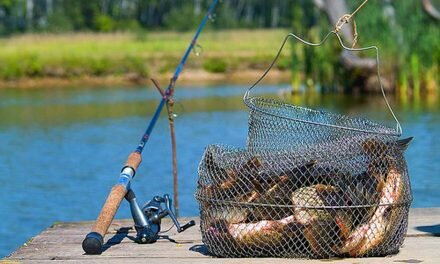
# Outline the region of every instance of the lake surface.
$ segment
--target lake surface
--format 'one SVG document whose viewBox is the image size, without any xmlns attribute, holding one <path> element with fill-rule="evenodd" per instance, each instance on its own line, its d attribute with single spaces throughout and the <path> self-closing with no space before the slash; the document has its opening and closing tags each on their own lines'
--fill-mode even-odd
<svg viewBox="0 0 440 264">
<path fill-rule="evenodd" d="M 111 187 L 116 181 L 127 156 L 136 146 L 159 100 L 158 92 L 150 87 L 131 88 L 14 90 L 0 90 L 0 179 L 2 183 L 0 195 L 0 258 L 6 255 L 56 221 L 79 221 L 95 219 Z M 208 144 L 219 143 L 243 147 L 246 141 L 248 112 L 242 101 L 245 86 L 212 86 L 208 87 L 179 87 L 176 91 L 176 128 L 178 147 L 180 211 L 182 216 L 198 215 L 198 207 L 193 195 L 196 187 L 197 167 L 204 149 Z M 440 206 L 440 116 L 439 97 L 430 95 L 425 98 L 394 97 L 390 100 L 404 128 L 404 136 L 415 136 L 414 140 L 406 153 L 412 184 L 414 199 L 412 207 L 427 207 Z M 147 201 L 155 195 L 173 194 L 170 138 L 166 116 L 162 115 L 144 152 L 143 162 L 132 184 L 140 202 Z M 364 116 L 393 125 L 391 118 L 379 96 L 351 96 L 328 94 L 311 93 L 304 95 L 283 97 L 287 102 L 351 115 Z M 276 97 L 287 85 L 260 86 L 259 92 Z M 116 217 L 130 218 L 129 208 L 124 201 Z"/>
</svg>

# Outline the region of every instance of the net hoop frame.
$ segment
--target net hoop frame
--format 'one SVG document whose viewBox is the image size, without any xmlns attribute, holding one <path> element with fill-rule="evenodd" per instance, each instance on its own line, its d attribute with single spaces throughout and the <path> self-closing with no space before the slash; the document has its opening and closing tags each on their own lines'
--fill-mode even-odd
<svg viewBox="0 0 440 264">
<path fill-rule="evenodd" d="M 379 50 L 377 46 L 371 46 L 359 48 L 348 48 L 343 42 L 340 35 L 334 31 L 329 31 L 320 42 L 314 43 L 305 40 L 290 32 L 285 38 L 280 47 L 274 59 L 269 66 L 255 83 L 248 88 L 243 97 L 243 101 L 249 109 L 278 118 L 316 125 L 331 127 L 360 132 L 386 135 L 389 136 L 401 136 L 403 132 L 399 121 L 387 99 L 381 80 Z M 341 47 L 345 50 L 358 52 L 363 51 L 374 50 L 376 54 L 376 64 L 377 76 L 381 92 L 386 105 L 396 123 L 396 128 L 395 130 L 383 125 L 361 117 L 354 118 L 339 114 L 336 115 L 346 120 L 361 120 L 374 126 L 380 127 L 385 131 L 377 131 L 366 129 L 361 129 L 353 127 L 328 124 L 328 123 L 313 122 L 308 120 L 277 115 L 261 108 L 254 102 L 261 100 L 272 103 L 274 105 L 281 105 L 284 107 L 293 107 L 291 105 L 280 100 L 261 98 L 263 97 L 251 97 L 251 90 L 257 86 L 265 77 L 270 71 L 277 61 L 287 42 L 291 38 L 292 38 L 308 46 L 317 47 L 325 43 L 333 34 L 336 37 Z M 299 106 L 293 106 L 294 107 L 299 108 L 303 110 L 312 111 L 324 114 L 336 116 L 335 114 L 320 110 L 316 110 Z"/>
</svg>

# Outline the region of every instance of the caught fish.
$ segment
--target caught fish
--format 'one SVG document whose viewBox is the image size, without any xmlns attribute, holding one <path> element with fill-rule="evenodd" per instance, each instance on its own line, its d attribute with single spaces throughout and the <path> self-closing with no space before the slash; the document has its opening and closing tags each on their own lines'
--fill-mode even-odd
<svg viewBox="0 0 440 264">
<path fill-rule="evenodd" d="M 289 174 L 284 174 L 280 176 L 266 176 L 264 173 L 260 176 L 258 181 L 259 189 L 251 193 L 252 199 L 248 199 L 247 202 L 253 202 L 251 203 L 261 204 L 261 206 L 256 206 L 255 209 L 250 212 L 248 219 L 249 222 L 264 220 L 276 220 L 287 217 L 293 214 L 291 196 L 292 189 L 296 189 L 295 185 L 299 177 L 316 164 L 316 160 L 312 160 L 303 165 L 297 166 L 289 170 Z M 276 206 L 263 206 L 268 204 L 271 205 L 278 205 Z"/>
<path fill-rule="evenodd" d="M 283 247 L 285 242 L 288 238 L 297 236 L 300 226 L 294 216 L 292 215 L 279 220 L 265 220 L 252 223 L 248 223 L 228 224 L 227 231 L 228 235 L 233 238 L 235 242 L 242 246 L 250 247 L 263 248 L 271 246 Z"/>
<path fill-rule="evenodd" d="M 400 158 L 413 138 L 404 139 L 393 142 L 386 142 L 370 137 L 360 145 L 363 151 L 359 152 L 359 148 L 343 150 L 357 152 L 352 156 L 348 154 L 329 159 L 321 158 L 319 151 L 316 155 L 316 160 L 311 160 L 288 153 L 280 153 L 282 158 L 263 154 L 264 160 L 258 156 L 243 155 L 233 158 L 228 157 L 227 166 L 218 166 L 215 162 L 225 157 L 205 156 L 204 166 L 211 166 L 215 169 L 209 173 L 222 174 L 202 184 L 199 181 L 199 189 L 205 192 L 206 203 L 210 203 L 212 198 L 235 203 L 231 205 L 225 204 L 205 208 L 204 212 L 206 220 L 202 228 L 204 237 L 207 241 L 214 241 L 210 247 L 227 243 L 230 248 L 239 248 L 243 252 L 270 252 L 275 248 L 280 253 L 283 249 L 292 251 L 292 245 L 301 247 L 302 252 L 321 258 L 344 255 L 356 257 L 368 254 L 384 244 L 400 227 L 396 223 L 400 213 L 392 206 L 399 203 L 406 185 L 401 174 L 403 162 Z"/>
<path fill-rule="evenodd" d="M 286 240 L 293 237 L 297 239 L 306 238 L 314 251 L 321 254 L 319 247 L 323 246 L 325 241 L 330 241 L 325 236 L 324 232 L 338 234 L 339 231 L 327 232 L 331 229 L 338 229 L 333 216 L 325 210 L 319 210 L 305 208 L 313 206 L 318 207 L 325 205 L 320 195 L 321 192 L 333 192 L 335 187 L 322 185 L 314 185 L 316 186 L 304 187 L 299 189 L 291 194 L 291 202 L 293 206 L 293 214 L 275 221 L 271 219 L 253 222 L 233 223 L 229 223 L 225 220 L 223 227 L 209 228 L 209 235 L 226 239 L 227 236 L 239 245 L 243 246 L 263 248 L 269 245 L 273 246 L 277 245 L 281 247 Z M 270 189 L 266 191 L 267 195 L 269 195 L 277 190 L 279 185 L 275 185 Z M 277 216 L 277 211 L 269 211 L 267 216 L 272 218 Z M 287 177 L 281 178 L 287 181 Z M 267 209 L 262 206 L 261 210 Z M 280 180 L 279 184 L 284 181 Z"/>
<path fill-rule="evenodd" d="M 249 212 L 247 219 L 248 222 L 251 222 L 263 220 L 275 220 L 286 217 L 292 215 L 292 211 L 290 207 L 274 206 L 267 206 L 267 204 L 272 205 L 289 205 L 290 201 L 286 198 L 290 195 L 286 194 L 283 195 L 282 185 L 288 181 L 288 177 L 284 175 L 274 180 L 272 186 L 265 190 L 261 189 L 252 191 L 245 202 L 257 204 Z"/>
<path fill-rule="evenodd" d="M 403 152 L 406 150 L 410 143 L 413 139 L 413 137 L 403 139 L 392 142 L 386 142 L 380 141 L 376 139 L 368 139 L 363 142 L 362 145 L 363 150 L 368 154 L 371 155 L 382 156 L 380 155 L 386 154 L 386 152 L 392 149 L 395 149 L 400 151 Z"/>
<path fill-rule="evenodd" d="M 295 209 L 294 215 L 298 222 L 304 226 L 303 231 L 303 235 L 313 253 L 317 256 L 324 258 L 337 254 L 337 250 L 340 246 L 344 238 L 349 235 L 349 226 L 351 226 L 351 220 L 350 216 L 346 211 L 342 210 L 330 209 L 335 206 L 341 206 L 343 202 L 343 196 L 344 192 L 333 186 L 329 185 L 319 184 L 301 188 L 292 193 L 292 199 Z"/>
<path fill-rule="evenodd" d="M 341 235 L 342 237 L 340 226 L 336 223 L 334 218 L 330 219 L 326 219 L 318 220 L 316 222 L 304 227 L 303 232 L 304 237 L 308 243 L 311 250 L 314 254 L 321 258 L 325 258 L 336 255 L 338 246 L 340 246 L 342 240 Z"/>
<path fill-rule="evenodd" d="M 294 207 L 294 214 L 296 218 L 301 224 L 306 225 L 316 221 L 332 219 L 332 217 L 327 210 L 322 209 L 326 205 L 324 200 L 320 194 L 320 192 L 325 191 L 336 191 L 335 187 L 319 184 L 315 185 L 301 188 L 292 193 L 291 197 L 292 203 Z M 314 209 L 318 207 L 321 207 L 321 209 Z"/>
<path fill-rule="evenodd" d="M 401 174 L 397 170 L 396 168 L 391 168 L 386 178 L 387 178 L 380 196 L 379 205 L 376 209 L 368 222 L 359 226 L 352 232 L 343 245 L 340 250 L 340 253 L 347 253 L 351 256 L 361 256 L 363 255 L 377 246 L 383 241 L 390 229 L 390 225 L 393 225 L 396 215 L 391 206 L 399 201 L 403 186 Z"/>
<path fill-rule="evenodd" d="M 255 156 L 251 158 L 246 162 L 235 167 L 223 169 L 216 165 L 216 163 L 212 160 L 212 156 L 208 153 L 204 155 L 209 165 L 213 167 L 214 172 L 220 174 L 216 177 L 222 179 L 222 181 L 208 185 L 205 185 L 199 182 L 199 186 L 203 195 L 210 198 L 233 198 L 241 194 L 249 193 L 255 187 L 253 183 L 255 175 L 258 175 L 261 162 L 260 158 Z"/>
<path fill-rule="evenodd" d="M 227 223 L 231 223 L 231 224 L 244 222 L 246 219 L 248 214 L 248 210 L 247 208 L 243 208 L 232 206 L 216 206 L 206 211 L 211 219 L 215 219 L 218 221 L 223 221 Z"/>
</svg>

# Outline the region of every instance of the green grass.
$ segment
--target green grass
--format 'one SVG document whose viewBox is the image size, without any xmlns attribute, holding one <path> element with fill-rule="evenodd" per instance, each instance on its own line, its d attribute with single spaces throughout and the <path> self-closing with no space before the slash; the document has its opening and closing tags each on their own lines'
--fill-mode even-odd
<svg viewBox="0 0 440 264">
<path fill-rule="evenodd" d="M 205 60 L 205 62 L 203 64 L 203 69 L 204 69 L 209 72 L 216 73 L 222 73 L 226 72 L 228 66 L 226 60 L 225 60 L 221 58 L 212 58 Z"/>
<path fill-rule="evenodd" d="M 21 35 L 0 39 L 0 80 L 18 80 L 24 78 L 52 78 L 69 79 L 84 76 L 123 76 L 127 74 L 143 77 L 154 77 L 161 74 L 173 72 L 192 38 L 194 32 L 149 32 L 144 31 L 129 33 L 111 33 L 33 34 Z M 361 46 L 377 44 L 381 52 L 381 67 L 382 75 L 393 79 L 398 89 L 404 93 L 409 90 L 418 93 L 422 90 L 437 91 L 439 86 L 439 71 L 440 45 L 439 38 L 435 38 L 439 30 L 432 26 L 432 21 L 415 21 L 409 30 L 415 34 L 401 34 L 405 40 L 401 46 L 396 39 L 397 29 L 390 29 L 379 14 L 376 6 L 371 6 L 375 19 L 365 16 L 360 16 L 357 22 Z M 201 55 L 197 56 L 192 52 L 185 68 L 202 69 L 208 72 L 221 73 L 252 69 L 260 71 L 266 69 L 274 57 L 289 29 L 263 30 L 236 30 L 204 31 L 199 40 Z M 339 54 L 340 48 L 334 39 L 319 48 L 307 48 L 310 53 L 306 54 L 306 49 L 299 43 L 293 42 L 286 46 L 274 68 L 293 71 L 292 82 L 297 86 L 301 83 L 320 84 L 324 87 L 341 86 L 350 87 L 349 81 L 363 72 L 347 72 L 341 67 Z M 304 32 L 294 32 L 311 41 L 317 42 L 331 27 L 326 19 L 320 19 L 316 25 L 309 29 L 301 28 Z M 369 57 L 375 56 L 372 52 L 360 54 Z M 424 24 L 427 31 L 419 33 Z M 422 11 L 418 10 L 418 17 L 423 17 Z"/>
<path fill-rule="evenodd" d="M 437 21 L 428 15 L 423 9 L 421 1 L 393 1 L 395 14 L 394 18 L 386 17 L 384 10 L 384 1 L 376 0 L 372 0 L 356 16 L 357 27 L 360 39 L 363 45 L 377 45 L 381 50 L 382 65 L 382 70 L 390 75 L 394 75 L 397 87 L 401 92 L 405 92 L 410 88 L 414 94 L 419 94 L 425 91 L 431 91 L 439 89 L 438 69 L 440 62 L 440 28 Z M 346 1 L 352 10 L 359 4 L 355 1 Z"/>
<path fill-rule="evenodd" d="M 96 34 L 86 33 L 55 35 L 27 35 L 17 36 L 0 40 L 0 79 L 7 80 L 15 80 L 24 77 L 53 77 L 68 78 L 86 75 L 92 76 L 119 75 L 127 73 L 136 73 L 142 76 L 147 76 L 153 73 L 172 71 L 179 61 L 192 38 L 193 33 L 161 32 L 150 32 L 140 38 L 139 34 L 133 33 Z M 214 72 L 225 72 L 230 67 L 249 67 L 260 64 L 266 65 L 274 55 L 279 44 L 288 30 L 234 30 L 232 31 L 206 31 L 201 35 L 198 43 L 202 48 L 201 56 L 192 55 L 188 62 L 188 67 L 199 68 Z M 283 57 L 289 57 L 288 48 Z"/>
</svg>

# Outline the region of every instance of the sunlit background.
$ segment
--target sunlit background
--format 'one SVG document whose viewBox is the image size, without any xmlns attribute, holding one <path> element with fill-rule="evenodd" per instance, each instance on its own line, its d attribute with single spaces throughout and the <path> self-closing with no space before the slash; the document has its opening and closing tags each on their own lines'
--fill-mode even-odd
<svg viewBox="0 0 440 264">
<path fill-rule="evenodd" d="M 95 219 L 128 154 L 135 148 L 161 97 L 150 83 L 149 78 L 155 77 L 165 86 L 211 1 L 201 0 L 86 0 L 0 0 L 0 179 L 2 183 L 0 195 L 0 257 L 5 256 L 56 221 L 82 221 Z M 327 0 L 303 1 L 223 0 L 217 7 L 188 62 L 176 89 L 176 129 L 179 171 L 180 216 L 196 216 L 199 212 L 193 195 L 196 187 L 197 167 L 204 149 L 208 144 L 219 143 L 241 147 L 246 145 L 248 111 L 242 101 L 243 92 L 262 74 L 274 57 L 287 32 L 294 32 L 315 43 L 333 27 L 338 17 L 332 14 L 343 14 L 355 9 L 361 1 Z M 381 53 L 381 72 L 389 100 L 402 124 L 404 135 L 416 137 L 406 153 L 414 196 L 413 207 L 440 207 L 440 145 L 439 66 L 440 58 L 439 1 L 409 1 L 372 0 L 355 16 L 358 46 L 378 45 Z M 320 48 L 309 48 L 299 43 L 289 42 L 273 69 L 254 93 L 281 99 L 294 104 L 355 116 L 364 116 L 391 126 L 395 125 L 379 92 L 375 68 L 368 66 L 375 53 L 344 54 L 334 38 Z M 173 192 L 170 139 L 167 118 L 162 115 L 144 152 L 144 161 L 132 184 L 140 201 L 146 201 L 154 196 Z M 341 32 L 344 42 L 351 47 L 354 29 L 347 24 Z M 129 219 L 130 211 L 124 202 L 116 217 Z"/>
</svg>

